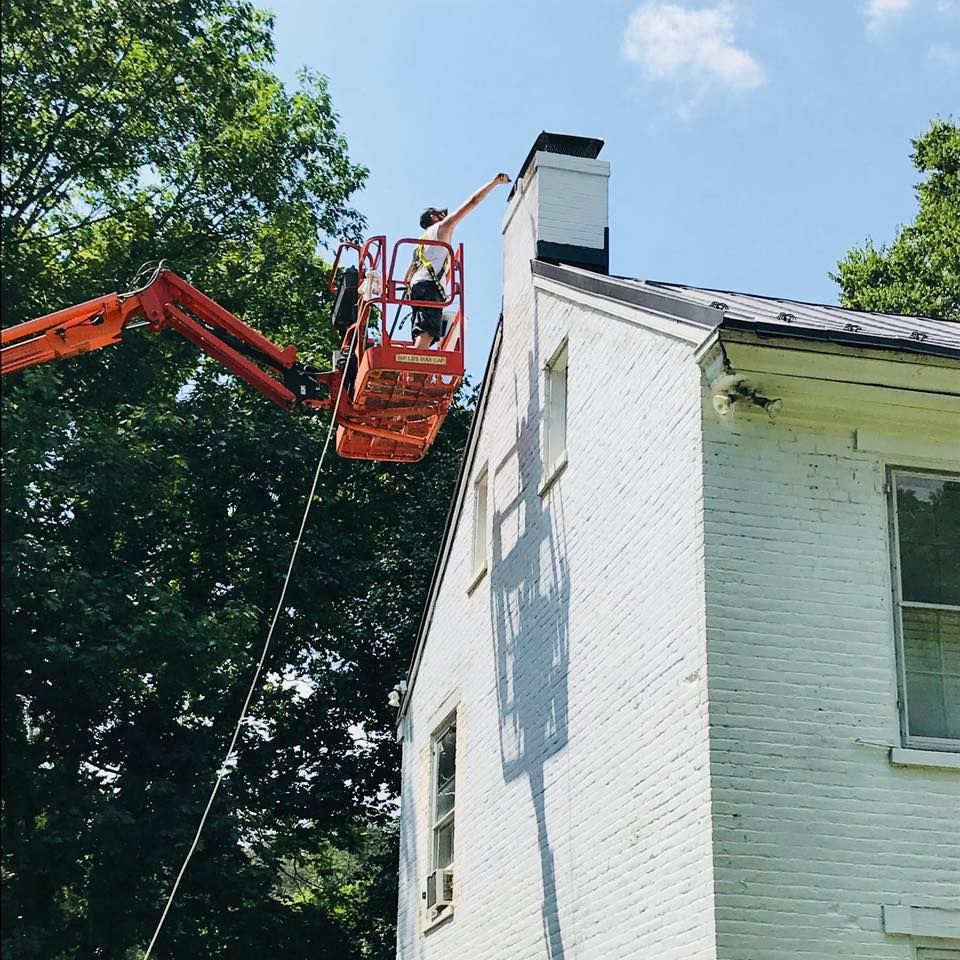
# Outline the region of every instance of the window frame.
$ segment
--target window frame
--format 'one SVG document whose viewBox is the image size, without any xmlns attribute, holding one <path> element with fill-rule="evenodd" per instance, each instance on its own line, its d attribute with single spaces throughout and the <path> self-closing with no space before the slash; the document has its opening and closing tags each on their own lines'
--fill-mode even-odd
<svg viewBox="0 0 960 960">
<path fill-rule="evenodd" d="M 471 590 L 487 571 L 489 563 L 488 557 L 489 549 L 488 525 L 489 519 L 489 475 L 488 464 L 485 462 L 473 481 L 473 522 L 471 548 L 470 590 Z"/>
<path fill-rule="evenodd" d="M 898 695 L 898 711 L 901 747 L 905 748 L 956 753 L 960 751 L 960 739 L 914 736 L 910 734 L 908 697 L 906 677 L 906 657 L 904 647 L 903 608 L 942 610 L 960 613 L 960 605 L 903 600 L 902 585 L 899 514 L 897 500 L 897 477 L 910 477 L 939 479 L 960 483 L 960 474 L 940 470 L 900 466 L 888 468 L 887 486 L 890 517 L 891 560 Z"/>
<path fill-rule="evenodd" d="M 565 336 L 544 367 L 544 392 L 545 396 L 543 426 L 543 447 L 544 485 L 548 485 L 555 475 L 557 475 L 567 462 L 567 430 L 569 418 L 569 340 Z M 556 388 L 561 379 L 559 370 L 562 370 L 562 419 L 557 415 L 558 402 Z M 559 449 L 554 449 L 559 433 Z"/>
<path fill-rule="evenodd" d="M 430 820 L 431 847 L 430 858 L 430 872 L 441 869 L 452 869 L 456 840 L 456 828 L 455 824 L 457 781 L 458 713 L 456 707 L 435 729 L 431 737 L 431 787 Z M 454 788 L 454 802 L 449 811 L 438 819 L 437 812 L 440 785 L 439 776 L 438 747 L 443 738 L 452 727 L 454 731 L 454 747 L 455 751 L 453 780 Z M 450 862 L 442 866 L 438 862 L 439 832 L 453 823 L 453 837 Z"/>
</svg>

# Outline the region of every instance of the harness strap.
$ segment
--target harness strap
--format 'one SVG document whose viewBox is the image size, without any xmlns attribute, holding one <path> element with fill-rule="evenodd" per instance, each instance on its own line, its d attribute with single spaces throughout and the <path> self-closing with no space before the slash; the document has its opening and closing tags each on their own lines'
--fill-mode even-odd
<svg viewBox="0 0 960 960">
<path fill-rule="evenodd" d="M 448 253 L 445 257 L 444 262 L 439 277 L 436 273 L 430 260 L 426 257 L 423 242 L 414 249 L 414 260 L 419 259 L 421 266 L 426 270 L 430 277 L 444 297 L 445 300 L 447 295 L 443 286 L 442 279 L 445 274 L 450 258 Z"/>
</svg>

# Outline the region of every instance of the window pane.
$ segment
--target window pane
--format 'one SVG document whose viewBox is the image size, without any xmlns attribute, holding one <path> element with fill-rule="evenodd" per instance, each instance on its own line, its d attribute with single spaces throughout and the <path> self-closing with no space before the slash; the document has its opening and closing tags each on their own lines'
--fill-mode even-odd
<svg viewBox="0 0 960 960">
<path fill-rule="evenodd" d="M 945 544 L 939 547 L 940 554 L 939 558 L 941 579 L 940 584 L 941 602 L 951 605 L 960 606 L 960 546 Z"/>
<path fill-rule="evenodd" d="M 451 819 L 449 823 L 439 828 L 435 832 L 435 868 L 444 868 L 450 866 L 453 860 L 454 828 L 454 823 Z"/>
<path fill-rule="evenodd" d="M 474 509 L 473 549 L 472 566 L 473 572 L 477 573 L 486 567 L 487 545 L 487 513 L 488 491 L 488 476 L 485 469 L 475 484 Z"/>
<path fill-rule="evenodd" d="M 942 646 L 943 667 L 945 672 L 948 676 L 960 677 L 960 612 L 952 611 L 938 611 Z"/>
<path fill-rule="evenodd" d="M 901 541 L 900 552 L 902 594 L 904 600 L 917 602 L 934 603 L 940 602 L 940 586 L 941 580 L 939 560 L 935 546 L 910 543 Z"/>
<path fill-rule="evenodd" d="M 906 601 L 960 605 L 960 482 L 941 478 L 901 476 L 896 476 L 896 497 L 899 540 L 902 597 Z"/>
<path fill-rule="evenodd" d="M 946 737 L 960 741 L 960 675 L 946 675 L 944 682 L 945 691 L 944 696 L 946 707 Z"/>
<path fill-rule="evenodd" d="M 438 821 L 453 809 L 455 804 L 455 780 L 452 778 L 447 781 L 438 784 L 436 803 L 435 821 Z"/>
<path fill-rule="evenodd" d="M 909 735 L 917 737 L 941 738 L 946 736 L 946 722 L 943 701 L 943 686 L 939 678 L 931 674 L 912 674 L 908 673 L 906 679 L 909 715 L 908 720 Z"/>
<path fill-rule="evenodd" d="M 940 611 L 932 609 L 903 608 L 903 637 L 905 666 L 907 673 L 939 673 L 941 665 L 939 629 L 939 617 Z"/>
<path fill-rule="evenodd" d="M 931 544 L 935 541 L 935 521 L 933 507 L 934 498 L 938 496 L 944 481 L 938 478 L 896 475 L 896 485 L 897 507 L 901 543 L 916 542 Z"/>
<path fill-rule="evenodd" d="M 565 347 L 556 357 L 547 368 L 547 411 L 545 452 L 546 468 L 551 469 L 566 450 L 567 392 L 567 352 Z"/>
<path fill-rule="evenodd" d="M 905 607 L 902 611 L 904 663 L 906 682 L 908 731 L 911 736 L 939 738 L 960 738 L 960 611 L 920 609 Z"/>
<path fill-rule="evenodd" d="M 453 780 L 455 772 L 456 760 L 456 726 L 452 725 L 446 729 L 436 742 L 436 760 L 437 780 L 438 784 Z"/>
</svg>

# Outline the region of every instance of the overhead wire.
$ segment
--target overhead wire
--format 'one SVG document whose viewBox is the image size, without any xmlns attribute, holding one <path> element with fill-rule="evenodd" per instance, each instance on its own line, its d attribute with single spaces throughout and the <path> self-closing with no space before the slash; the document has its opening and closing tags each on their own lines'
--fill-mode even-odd
<svg viewBox="0 0 960 960">
<path fill-rule="evenodd" d="M 336 418 L 343 394 L 346 377 L 342 377 L 340 383 L 325 441 L 317 465 L 280 594 L 258 662 L 228 748 L 221 763 L 210 795 L 190 847 L 185 857 L 143 958 L 148 960 L 163 927 L 181 882 L 197 846 L 219 788 L 229 771 L 228 765 L 232 757 L 270 647 L 273 635 L 286 595 L 295 561 L 299 550 L 323 465 L 336 424 Z M 361 323 L 359 319 L 355 324 L 348 355 L 353 353 Z M 150 284 L 162 268 L 164 261 L 160 261 Z M 133 282 L 140 280 L 139 275 Z"/>
</svg>

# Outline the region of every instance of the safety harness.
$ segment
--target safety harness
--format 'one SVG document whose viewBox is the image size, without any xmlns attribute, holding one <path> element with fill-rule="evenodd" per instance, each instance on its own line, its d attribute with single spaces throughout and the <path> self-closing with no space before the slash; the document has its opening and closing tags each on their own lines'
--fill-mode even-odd
<svg viewBox="0 0 960 960">
<path fill-rule="evenodd" d="M 442 279 L 446 271 L 449 260 L 449 253 L 445 258 L 442 270 L 438 276 L 434 269 L 430 260 L 426 257 L 424 249 L 424 244 L 421 243 L 415 247 L 414 254 L 414 263 L 418 260 L 445 299 L 447 298 L 447 293 L 443 286 Z"/>
</svg>

